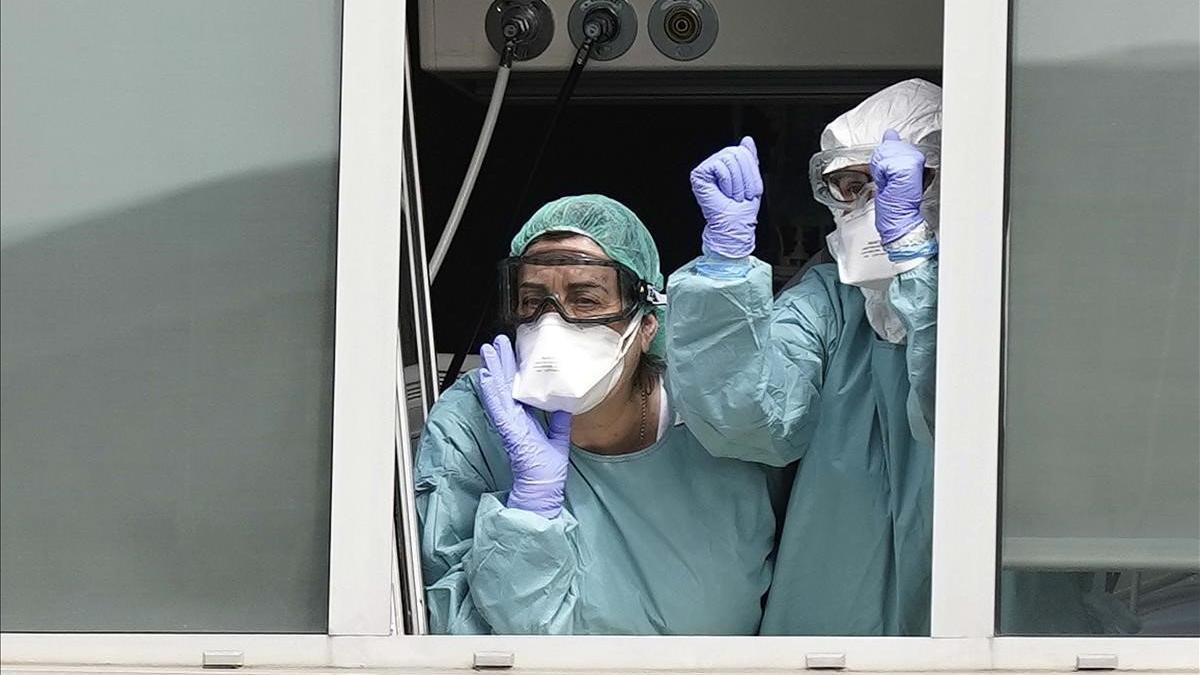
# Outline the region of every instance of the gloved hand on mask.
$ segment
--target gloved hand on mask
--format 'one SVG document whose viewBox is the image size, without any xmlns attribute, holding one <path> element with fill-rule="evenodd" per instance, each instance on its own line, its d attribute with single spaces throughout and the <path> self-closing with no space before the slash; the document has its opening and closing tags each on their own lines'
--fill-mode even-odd
<svg viewBox="0 0 1200 675">
<path fill-rule="evenodd" d="M 513 381 L 517 368 L 513 349 L 508 336 L 500 335 L 490 344 L 483 345 L 481 352 L 483 366 L 480 372 L 481 398 L 486 413 L 498 431 L 509 459 L 512 473 L 512 486 L 507 501 L 507 507 L 533 512 L 548 518 L 557 518 L 562 508 L 569 458 L 571 414 L 563 412 L 551 413 L 545 430 L 525 405 L 513 399 Z"/>
<path fill-rule="evenodd" d="M 869 167 L 875 187 L 875 225 L 890 260 L 897 261 L 932 255 L 937 249 L 936 236 L 931 228 L 926 226 L 921 210 L 924 191 L 925 157 L 916 147 L 902 140 L 896 130 L 888 129 L 870 159 Z"/>
<path fill-rule="evenodd" d="M 712 155 L 694 169 L 690 175 L 692 190 L 706 222 L 702 237 L 705 252 L 733 259 L 745 258 L 753 252 L 755 244 L 755 230 L 763 189 L 763 183 L 759 172 L 757 150 L 753 139 L 748 136 L 742 139 L 740 145 L 727 147 Z"/>
</svg>

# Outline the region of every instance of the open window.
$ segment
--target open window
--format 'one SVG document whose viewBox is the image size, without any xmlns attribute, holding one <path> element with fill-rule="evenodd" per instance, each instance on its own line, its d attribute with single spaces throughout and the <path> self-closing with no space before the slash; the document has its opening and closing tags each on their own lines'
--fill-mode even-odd
<svg viewBox="0 0 1200 675">
<path fill-rule="evenodd" d="M 89 5 L 8 1 L 3 4 L 3 433 L 2 650 L 6 669 L 24 664 L 465 668 L 510 660 L 519 668 L 956 670 L 1198 667 L 1197 292 L 1197 8 L 1191 0 L 1163 0 L 1153 14 L 1120 1 L 976 0 L 860 4 L 631 2 L 638 32 L 625 54 L 589 63 L 526 192 L 525 185 L 551 105 L 573 54 L 571 1 L 550 0 L 556 36 L 540 57 L 518 64 L 473 196 L 436 281 L 427 266 L 469 160 L 499 57 L 487 39 L 484 4 L 474 1 Z M 688 191 L 687 172 L 707 154 L 747 133 L 758 138 L 768 185 L 758 243 L 779 290 L 819 251 L 834 222 L 811 195 L 806 166 L 824 123 L 883 85 L 918 76 L 943 86 L 941 235 L 929 627 L 921 636 L 678 637 L 429 635 L 412 462 L 425 422 L 456 351 L 473 352 L 490 327 L 471 339 L 513 228 L 535 206 L 565 193 L 605 192 L 633 206 L 658 239 L 666 274 L 699 253 L 700 215 Z M 1062 574 L 1087 583 L 1085 597 L 1129 619 L 1127 634 L 1084 637 L 1072 626 L 1028 632 L 1004 617 L 1058 609 L 1039 584 Z M 686 5 L 720 29 L 712 42 L 687 38 L 694 22 L 648 23 L 662 5 Z"/>
</svg>

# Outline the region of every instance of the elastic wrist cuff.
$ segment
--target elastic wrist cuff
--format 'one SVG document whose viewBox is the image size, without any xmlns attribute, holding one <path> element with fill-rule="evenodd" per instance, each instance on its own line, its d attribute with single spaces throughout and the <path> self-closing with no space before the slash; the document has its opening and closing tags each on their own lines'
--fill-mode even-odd
<svg viewBox="0 0 1200 675">
<path fill-rule="evenodd" d="M 890 260 L 895 261 L 910 260 L 935 255 L 938 251 L 938 241 L 936 232 L 926 221 L 920 221 L 912 230 L 893 241 L 883 246 Z"/>
</svg>

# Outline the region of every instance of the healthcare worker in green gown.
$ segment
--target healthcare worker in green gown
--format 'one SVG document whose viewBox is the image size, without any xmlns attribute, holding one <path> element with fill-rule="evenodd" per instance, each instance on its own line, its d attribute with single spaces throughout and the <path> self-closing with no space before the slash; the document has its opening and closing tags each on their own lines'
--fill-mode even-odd
<svg viewBox="0 0 1200 675">
<path fill-rule="evenodd" d="M 692 171 L 692 188 L 705 218 L 702 256 L 671 276 L 666 324 L 669 383 L 684 422 L 713 454 L 797 468 L 780 539 L 775 576 L 762 623 L 763 634 L 927 635 L 929 631 L 934 385 L 938 267 L 938 176 L 941 127 L 941 88 L 921 80 L 909 80 L 884 89 L 829 124 L 820 138 L 821 150 L 809 163 L 812 194 L 831 209 L 836 227 L 827 239 L 827 251 L 773 299 L 770 266 L 751 257 L 762 184 L 753 140 L 720 151 Z M 1002 592 L 1029 595 L 1045 602 L 1005 603 L 1002 608 L 1022 607 L 1027 615 L 1003 617 L 1002 631 L 1098 633 L 1113 629 L 1111 609 L 1092 593 L 1089 575 L 1020 573 L 1003 575 Z"/>
<path fill-rule="evenodd" d="M 440 633 L 569 634 L 753 634 L 759 631 L 764 598 L 770 583 L 776 525 L 772 497 L 779 494 L 780 471 L 763 465 L 712 456 L 677 419 L 661 376 L 662 277 L 656 247 L 648 231 L 630 210 L 606 196 L 588 195 L 560 199 L 542 207 L 513 239 L 510 258 L 500 263 L 501 314 L 515 330 L 515 347 L 503 334 L 481 350 L 484 366 L 460 379 L 433 407 L 418 450 L 416 483 L 422 558 L 432 630 Z"/>
</svg>

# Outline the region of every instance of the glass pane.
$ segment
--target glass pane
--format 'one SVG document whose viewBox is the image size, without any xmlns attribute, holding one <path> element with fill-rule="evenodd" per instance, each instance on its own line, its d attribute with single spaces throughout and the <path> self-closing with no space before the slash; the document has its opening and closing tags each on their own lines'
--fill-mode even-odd
<svg viewBox="0 0 1200 675">
<path fill-rule="evenodd" d="M 6 0 L 2 6 L 2 353 L 2 627 L 4 631 L 325 632 L 328 590 L 334 265 L 341 7 L 334 1 L 213 2 Z"/>
<path fill-rule="evenodd" d="M 1145 3 L 1116 0 L 1015 0 L 1012 51 L 1006 401 L 1004 438 L 1000 628 L 1004 633 L 1094 634 L 1200 634 L 1200 439 L 1197 426 L 1198 392 L 1200 205 L 1197 198 L 1200 98 L 1200 6 L 1193 0 L 1159 0 L 1149 12 Z"/>
</svg>

